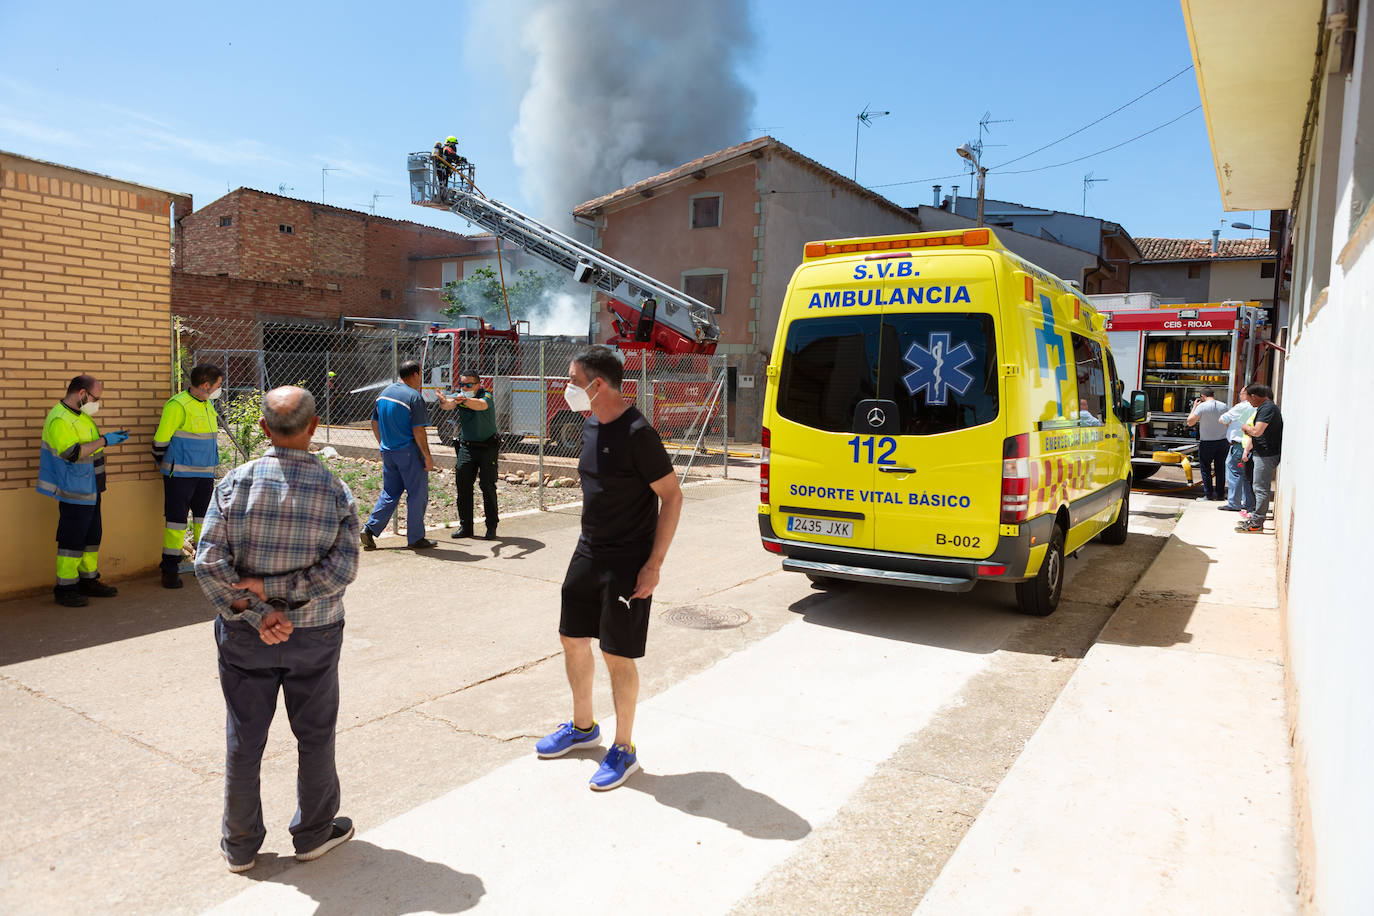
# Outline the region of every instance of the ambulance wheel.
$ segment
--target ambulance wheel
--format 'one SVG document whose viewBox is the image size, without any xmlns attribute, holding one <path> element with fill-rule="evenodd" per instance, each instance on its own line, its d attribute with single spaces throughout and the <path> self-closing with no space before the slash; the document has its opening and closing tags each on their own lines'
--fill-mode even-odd
<svg viewBox="0 0 1374 916">
<path fill-rule="evenodd" d="M 1128 479 L 1122 498 L 1118 517 L 1115 522 L 1101 532 L 1100 539 L 1103 543 L 1110 545 L 1120 545 L 1126 542 L 1128 533 L 1130 484 L 1132 482 Z"/>
<path fill-rule="evenodd" d="M 1016 597 L 1019 610 L 1028 615 L 1044 617 L 1053 614 L 1061 598 L 1065 565 L 1063 529 L 1055 525 L 1043 561 L 1035 578 L 1016 584 Z"/>
</svg>

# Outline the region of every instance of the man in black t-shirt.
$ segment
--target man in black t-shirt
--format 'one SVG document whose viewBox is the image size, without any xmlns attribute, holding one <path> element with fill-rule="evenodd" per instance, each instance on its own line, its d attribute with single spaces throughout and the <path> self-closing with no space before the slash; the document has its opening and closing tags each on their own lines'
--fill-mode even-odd
<svg viewBox="0 0 1374 916">
<path fill-rule="evenodd" d="M 1283 421 L 1281 413 L 1272 399 L 1273 391 L 1268 385 L 1252 384 L 1246 387 L 1246 397 L 1257 412 L 1251 422 L 1242 426 L 1242 432 L 1252 437 L 1253 483 L 1255 507 L 1249 518 L 1237 525 L 1237 531 L 1258 533 L 1264 531 L 1264 523 L 1273 495 L 1274 480 L 1281 456 Z"/>
<path fill-rule="evenodd" d="M 619 393 L 624 368 L 614 352 L 603 346 L 593 346 L 572 359 L 565 399 L 573 410 L 593 413 L 584 423 L 579 472 L 584 499 L 581 532 L 563 584 L 559 630 L 573 699 L 573 718 L 536 743 L 537 755 L 543 758 L 559 757 L 576 747 L 600 744 L 600 728 L 593 717 L 592 700 L 595 665 L 590 642 L 598 637 L 611 681 L 616 720 L 615 740 L 589 784 L 593 790 L 615 789 L 640 767 L 631 737 L 638 691 L 637 659 L 644 655 L 652 595 L 680 516 L 683 496 L 670 460 L 654 427 Z"/>
</svg>

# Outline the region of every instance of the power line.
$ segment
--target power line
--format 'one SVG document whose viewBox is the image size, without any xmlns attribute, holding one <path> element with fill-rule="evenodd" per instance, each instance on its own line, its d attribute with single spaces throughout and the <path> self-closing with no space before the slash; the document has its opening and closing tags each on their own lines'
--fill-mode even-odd
<svg viewBox="0 0 1374 916">
<path fill-rule="evenodd" d="M 1022 160 L 1060 143 L 1094 126 L 1137 102 L 1193 69 L 1193 64 L 1183 69 L 1110 112 L 1066 135 L 1034 150 L 1003 163 L 997 166 L 989 167 L 990 170 L 1003 168 L 1008 165 Z"/>
<path fill-rule="evenodd" d="M 1165 122 L 1121 142 L 1089 154 L 1055 164 L 1022 170 L 998 171 L 997 175 L 1015 175 L 1026 174 L 1053 169 L 1080 162 L 1122 147 L 1171 125 L 1201 108 L 1200 104 Z M 870 190 L 933 181 L 965 177 L 967 173 L 961 172 L 947 175 L 935 176 L 867 186 Z M 822 191 L 791 191 L 773 190 L 769 193 L 822 193 Z"/>
<path fill-rule="evenodd" d="M 1151 94 L 1184 74 L 1193 70 L 1193 66 L 1189 65 L 1132 99 L 1108 113 L 1068 134 L 1038 148 L 994 167 L 989 167 L 989 171 L 999 170 L 1010 164 L 1020 161 L 1058 144 L 1100 123 Z M 935 176 L 868 186 L 872 188 L 881 188 L 963 177 L 965 172 L 949 175 Z M 1001 173 L 1004 174 L 1024 174 L 1022 171 Z M 1053 168 L 1057 166 L 1047 166 L 1043 168 Z M 1116 147 L 1109 147 L 1105 152 Z"/>
<path fill-rule="evenodd" d="M 1119 148 L 1164 128 L 1199 110 L 1202 106 L 1199 104 L 1176 117 L 1126 140 L 1095 152 L 1056 164 L 1028 169 L 998 172 L 999 175 L 1012 175 L 1025 174 L 1052 169 L 1080 162 Z"/>
</svg>

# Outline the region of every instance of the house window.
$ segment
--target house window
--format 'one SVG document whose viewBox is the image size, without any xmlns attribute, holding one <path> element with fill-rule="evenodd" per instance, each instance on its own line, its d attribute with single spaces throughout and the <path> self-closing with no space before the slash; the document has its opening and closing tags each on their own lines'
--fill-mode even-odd
<svg viewBox="0 0 1374 916">
<path fill-rule="evenodd" d="M 232 225 L 232 216 L 222 216 L 219 220 L 219 227 L 228 227 Z"/>
<path fill-rule="evenodd" d="M 1199 279 L 1201 275 L 1201 264 L 1189 264 L 1187 268 L 1187 275 L 1188 279 Z"/>
<path fill-rule="evenodd" d="M 380 297 L 384 300 L 388 300 L 392 299 L 392 290 L 388 289 L 382 289 L 380 292 Z"/>
<path fill-rule="evenodd" d="M 691 197 L 691 221 L 690 225 L 692 229 L 718 227 L 721 223 L 721 194 L 708 194 Z"/>
<path fill-rule="evenodd" d="M 296 287 L 303 287 L 304 283 L 302 279 L 294 278 L 289 278 L 285 281 L 288 285 Z"/>
<path fill-rule="evenodd" d="M 1276 266 L 1274 262 L 1270 261 L 1260 262 L 1260 277 L 1263 279 L 1274 279 Z"/>
<path fill-rule="evenodd" d="M 684 273 L 682 280 L 682 287 L 683 292 L 716 309 L 717 313 L 723 313 L 726 275 L 724 271 L 705 269 L 700 272 Z"/>
<path fill-rule="evenodd" d="M 288 224 L 279 224 L 279 232 L 286 234 L 293 234 L 293 226 Z"/>
</svg>

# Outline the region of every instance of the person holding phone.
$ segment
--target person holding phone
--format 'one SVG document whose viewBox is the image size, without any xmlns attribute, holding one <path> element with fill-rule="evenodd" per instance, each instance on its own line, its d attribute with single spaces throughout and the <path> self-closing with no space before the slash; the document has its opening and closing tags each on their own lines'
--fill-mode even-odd
<svg viewBox="0 0 1374 916">
<path fill-rule="evenodd" d="M 1189 427 L 1198 426 L 1199 444 L 1198 452 L 1204 495 L 1199 500 L 1217 501 L 1226 499 L 1225 459 L 1229 449 L 1227 424 L 1220 419 L 1227 410 L 1228 405 L 1216 399 L 1214 389 L 1207 387 L 1202 389 L 1194 402 L 1186 422 Z"/>
</svg>

